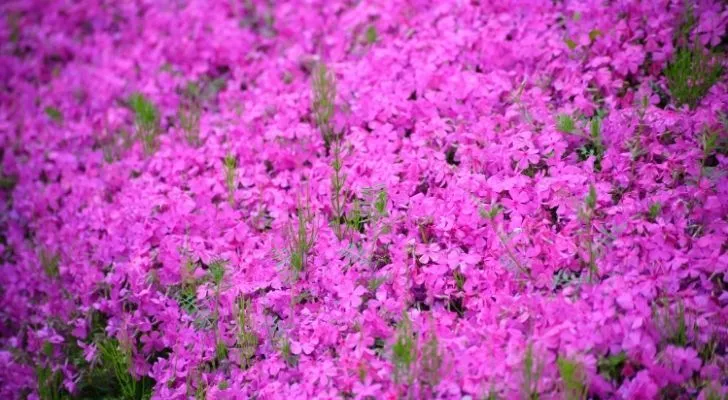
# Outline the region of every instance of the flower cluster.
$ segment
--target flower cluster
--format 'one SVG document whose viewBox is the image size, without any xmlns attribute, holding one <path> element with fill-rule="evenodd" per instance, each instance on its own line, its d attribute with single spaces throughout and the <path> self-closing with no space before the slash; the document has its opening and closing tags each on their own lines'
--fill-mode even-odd
<svg viewBox="0 0 728 400">
<path fill-rule="evenodd" d="M 447 399 L 724 398 L 728 393 L 728 85 L 725 79 L 728 9 L 722 0 L 640 0 L 302 1 L 15 1 L 0 5 L 0 398 L 256 399 Z"/>
</svg>

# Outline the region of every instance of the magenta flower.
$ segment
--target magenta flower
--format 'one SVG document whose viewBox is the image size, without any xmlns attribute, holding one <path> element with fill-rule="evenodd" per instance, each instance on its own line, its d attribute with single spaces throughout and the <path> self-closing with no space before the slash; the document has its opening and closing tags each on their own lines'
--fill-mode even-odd
<svg viewBox="0 0 728 400">
<path fill-rule="evenodd" d="M 696 31 L 702 44 L 705 45 L 716 46 L 719 44 L 728 24 L 728 9 L 721 12 L 711 8 L 701 15 Z"/>
<path fill-rule="evenodd" d="M 439 253 L 440 249 L 439 245 L 435 243 L 429 244 L 418 244 L 416 248 L 417 254 L 419 254 L 419 258 L 418 258 L 421 263 L 426 264 L 430 262 L 437 262 L 439 258 Z"/>
</svg>

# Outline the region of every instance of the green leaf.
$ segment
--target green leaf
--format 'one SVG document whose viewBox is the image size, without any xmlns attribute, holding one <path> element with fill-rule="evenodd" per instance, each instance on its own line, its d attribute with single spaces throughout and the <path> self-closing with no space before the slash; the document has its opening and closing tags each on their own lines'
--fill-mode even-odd
<svg viewBox="0 0 728 400">
<path fill-rule="evenodd" d="M 135 114 L 136 120 L 141 126 L 145 128 L 154 126 L 158 122 L 159 114 L 155 106 L 143 95 L 139 93 L 135 93 L 130 96 L 129 103 L 132 110 Z"/>
<path fill-rule="evenodd" d="M 660 215 L 662 208 L 662 206 L 660 202 L 653 202 L 649 207 L 649 213 L 648 211 L 649 216 L 649 220 L 654 221 Z"/>
<path fill-rule="evenodd" d="M 665 71 L 671 96 L 678 106 L 688 105 L 690 109 L 695 109 L 701 100 L 708 92 L 713 85 L 719 81 L 723 68 L 719 58 L 711 54 L 697 41 L 692 49 L 682 47 L 677 50 L 672 60 L 666 68 Z"/>
<path fill-rule="evenodd" d="M 52 106 L 47 106 L 44 110 L 47 116 L 53 121 L 57 123 L 59 123 L 63 122 L 63 116 L 60 110 Z"/>
<path fill-rule="evenodd" d="M 589 32 L 589 37 L 591 42 L 594 42 L 598 37 L 602 35 L 602 32 L 598 29 L 594 29 Z"/>
<path fill-rule="evenodd" d="M 409 380 L 412 367 L 416 357 L 416 346 L 414 333 L 408 316 L 405 311 L 403 318 L 398 325 L 396 340 L 392 349 L 392 360 L 395 367 L 395 381 L 400 381 L 403 377 Z"/>
<path fill-rule="evenodd" d="M 581 400 L 586 398 L 586 388 L 585 379 L 586 377 L 582 365 L 574 361 L 561 357 L 557 358 L 557 364 L 563 387 L 563 393 L 566 400 Z"/>
<path fill-rule="evenodd" d="M 386 207 L 388 199 L 388 196 L 386 191 L 384 190 L 380 190 L 377 195 L 377 197 L 375 203 L 375 208 L 379 214 L 383 216 L 384 215 L 386 214 Z"/>
<path fill-rule="evenodd" d="M 562 132 L 567 133 L 573 133 L 576 127 L 574 119 L 570 116 L 566 114 L 561 114 L 557 116 L 557 120 L 556 129 Z"/>
<path fill-rule="evenodd" d="M 483 207 L 480 208 L 479 211 L 480 216 L 485 219 L 492 220 L 496 217 L 503 211 L 503 207 L 500 204 L 496 203 L 488 210 L 487 210 Z"/>
<path fill-rule="evenodd" d="M 601 118 L 597 117 L 596 117 L 591 120 L 590 127 L 590 133 L 592 140 L 597 140 L 601 141 L 602 123 Z"/>
<path fill-rule="evenodd" d="M 218 287 L 222 282 L 224 278 L 226 270 L 227 260 L 214 260 L 209 266 L 209 274 L 212 281 Z"/>
<path fill-rule="evenodd" d="M 585 204 L 587 209 L 590 210 L 594 210 L 596 206 L 597 198 L 597 194 L 594 186 L 590 185 L 588 194 L 585 200 Z"/>
<path fill-rule="evenodd" d="M 577 43 L 576 42 L 569 38 L 565 39 L 566 46 L 571 50 L 573 50 L 577 47 Z"/>
<path fill-rule="evenodd" d="M 372 25 L 367 28 L 366 33 L 366 43 L 370 45 L 376 43 L 378 39 L 378 34 L 375 26 Z"/>
</svg>

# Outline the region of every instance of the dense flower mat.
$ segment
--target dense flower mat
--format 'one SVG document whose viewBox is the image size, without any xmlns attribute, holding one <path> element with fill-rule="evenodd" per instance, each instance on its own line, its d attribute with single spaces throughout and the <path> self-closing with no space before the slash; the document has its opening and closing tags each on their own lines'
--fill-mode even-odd
<svg viewBox="0 0 728 400">
<path fill-rule="evenodd" d="M 728 88 L 723 71 L 728 13 L 724 1 L 615 0 L 291 1 L 112 1 L 4 0 L 0 6 L 0 294 L 0 398 L 232 399 L 437 398 L 457 399 L 722 398 L 728 391 L 728 176 Z"/>
</svg>

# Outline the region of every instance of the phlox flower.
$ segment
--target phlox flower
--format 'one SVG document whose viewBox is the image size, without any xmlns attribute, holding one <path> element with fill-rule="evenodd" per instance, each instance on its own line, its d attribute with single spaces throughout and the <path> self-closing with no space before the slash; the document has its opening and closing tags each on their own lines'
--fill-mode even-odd
<svg viewBox="0 0 728 400">
<path fill-rule="evenodd" d="M 432 243 L 428 244 L 417 244 L 416 251 L 420 256 L 418 259 L 421 263 L 426 264 L 430 262 L 438 262 L 440 255 L 440 246 L 436 243 Z"/>
<path fill-rule="evenodd" d="M 728 10 L 724 11 L 721 13 L 714 9 L 710 9 L 700 15 L 700 19 L 697 25 L 696 31 L 700 40 L 703 45 L 717 46 L 720 42 L 723 35 L 726 29 L 726 24 L 728 24 Z"/>
<path fill-rule="evenodd" d="M 363 382 L 358 381 L 354 383 L 353 390 L 352 390 L 355 396 L 355 399 L 366 399 L 370 397 L 377 397 L 379 394 L 381 389 L 381 385 L 372 382 L 372 378 L 368 375 Z"/>
</svg>

